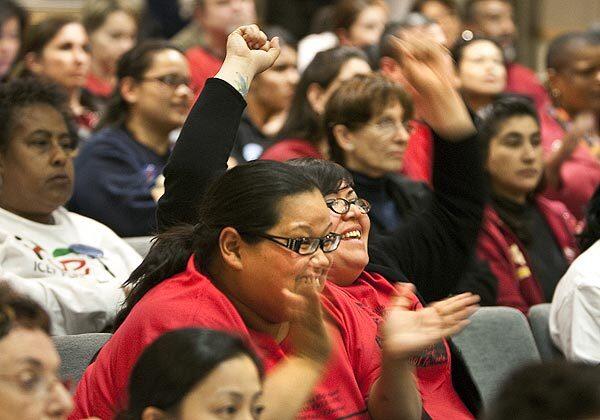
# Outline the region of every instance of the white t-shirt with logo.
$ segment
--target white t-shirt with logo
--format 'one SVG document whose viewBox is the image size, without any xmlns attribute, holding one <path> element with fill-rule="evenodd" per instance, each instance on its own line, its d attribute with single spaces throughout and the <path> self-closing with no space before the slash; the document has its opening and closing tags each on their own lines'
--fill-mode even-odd
<svg viewBox="0 0 600 420">
<path fill-rule="evenodd" d="M 56 335 L 89 333 L 101 331 L 114 320 L 116 313 L 125 298 L 121 285 L 142 260 L 140 255 L 105 225 L 88 218 L 60 208 L 52 213 L 55 224 L 51 225 L 34 222 L 0 208 L 0 280 L 9 284 L 13 289 L 34 299 L 48 311 L 52 321 L 52 333 Z"/>
</svg>

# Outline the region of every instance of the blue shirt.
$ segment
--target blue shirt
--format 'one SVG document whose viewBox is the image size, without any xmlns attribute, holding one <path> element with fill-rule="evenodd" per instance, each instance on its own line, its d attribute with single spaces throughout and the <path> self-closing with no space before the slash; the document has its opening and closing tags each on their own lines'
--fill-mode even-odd
<svg viewBox="0 0 600 420">
<path fill-rule="evenodd" d="M 162 172 L 168 158 L 168 154 L 161 156 L 137 141 L 122 127 L 110 127 L 93 134 L 81 149 L 75 161 L 75 184 L 74 193 L 68 205 L 70 210 L 102 222 L 122 237 L 152 235 L 156 229 L 156 220 L 155 216 L 156 204 L 151 194 L 157 178 Z"/>
</svg>

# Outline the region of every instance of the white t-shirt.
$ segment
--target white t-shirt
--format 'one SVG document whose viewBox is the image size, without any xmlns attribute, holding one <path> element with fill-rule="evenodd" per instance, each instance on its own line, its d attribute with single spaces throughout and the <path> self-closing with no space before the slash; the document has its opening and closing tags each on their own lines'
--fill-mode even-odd
<svg viewBox="0 0 600 420">
<path fill-rule="evenodd" d="M 599 240 L 574 261 L 556 287 L 551 307 L 549 328 L 552 339 L 565 355 L 567 359 L 582 362 L 596 364 L 600 363 L 600 242 Z"/>
<path fill-rule="evenodd" d="M 112 322 L 118 309 L 125 299 L 121 285 L 142 260 L 140 255 L 106 226 L 91 219 L 60 208 L 53 212 L 55 224 L 49 225 L 31 221 L 0 208 L 0 280 L 8 283 L 13 289 L 34 299 L 48 311 L 52 322 L 52 333 L 56 335 L 88 333 L 101 331 Z"/>
</svg>

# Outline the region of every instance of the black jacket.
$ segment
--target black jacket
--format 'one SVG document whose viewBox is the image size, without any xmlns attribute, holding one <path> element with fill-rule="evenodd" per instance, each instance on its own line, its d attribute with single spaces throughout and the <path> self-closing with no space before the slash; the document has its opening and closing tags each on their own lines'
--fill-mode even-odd
<svg viewBox="0 0 600 420">
<path fill-rule="evenodd" d="M 353 173 L 355 183 L 354 188 L 358 196 L 369 199 L 369 194 L 377 198 L 378 202 L 372 202 L 370 240 L 373 245 L 370 254 L 374 261 L 385 259 L 384 264 L 393 265 L 404 272 L 410 282 L 414 283 L 426 301 L 431 302 L 444 298 L 449 294 L 469 291 L 479 295 L 483 306 L 495 305 L 497 280 L 491 272 L 487 263 L 477 258 L 474 252 L 478 230 L 481 220 L 481 210 L 478 206 L 482 201 L 472 201 L 467 197 L 449 197 L 457 201 L 464 200 L 460 208 L 472 210 L 447 215 L 446 202 L 438 202 L 444 198 L 436 195 L 426 184 L 414 181 L 398 174 L 389 174 L 378 180 L 371 180 L 362 175 Z M 378 204 L 382 206 L 382 200 L 392 203 L 397 212 L 396 229 L 390 230 L 387 226 L 386 221 L 375 211 Z M 438 226 L 438 238 L 423 235 L 423 224 Z M 393 241 L 399 252 L 390 256 L 385 250 Z M 436 165 L 447 165 L 448 156 L 441 156 L 442 162 L 436 162 Z M 460 176 L 455 176 L 451 182 L 464 182 Z M 408 246 L 408 241 L 415 241 L 412 249 L 402 249 Z M 479 162 L 469 162 L 469 156 L 463 164 L 479 165 Z M 415 230 L 420 230 L 417 240 L 413 235 Z M 434 241 L 435 239 L 444 244 L 442 249 Z M 481 197 L 486 198 L 485 190 L 481 189 Z M 378 244 L 379 240 L 384 242 L 383 247 Z M 474 185 L 475 190 L 479 190 L 480 186 Z M 471 223 L 468 229 L 463 228 Z M 443 256 L 438 253 L 443 250 Z M 407 261 L 406 255 L 411 257 Z"/>
</svg>

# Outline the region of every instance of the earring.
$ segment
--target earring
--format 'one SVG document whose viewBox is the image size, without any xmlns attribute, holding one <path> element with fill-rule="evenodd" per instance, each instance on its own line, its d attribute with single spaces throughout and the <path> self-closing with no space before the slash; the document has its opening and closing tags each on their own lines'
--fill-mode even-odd
<svg viewBox="0 0 600 420">
<path fill-rule="evenodd" d="M 555 98 L 559 98 L 561 94 L 560 90 L 556 88 L 552 88 L 551 91 L 551 96 Z"/>
</svg>

